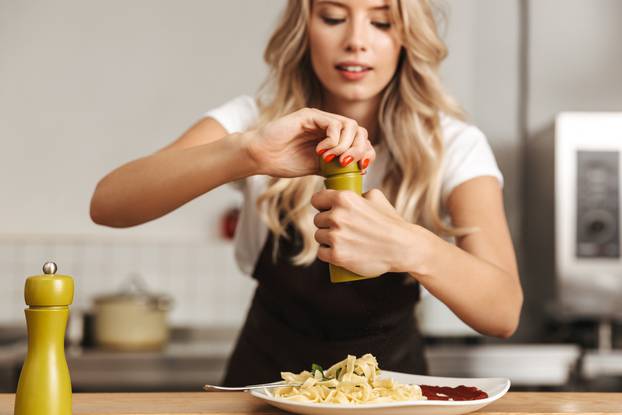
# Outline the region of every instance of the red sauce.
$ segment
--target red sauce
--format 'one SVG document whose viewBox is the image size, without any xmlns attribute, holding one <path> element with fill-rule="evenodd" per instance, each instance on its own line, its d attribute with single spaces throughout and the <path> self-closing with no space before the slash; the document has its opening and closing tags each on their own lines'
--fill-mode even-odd
<svg viewBox="0 0 622 415">
<path fill-rule="evenodd" d="M 488 394 L 476 387 L 461 385 L 457 387 L 447 387 L 424 385 L 420 385 L 423 395 L 427 397 L 428 400 L 463 401 L 483 399 L 488 398 Z"/>
</svg>

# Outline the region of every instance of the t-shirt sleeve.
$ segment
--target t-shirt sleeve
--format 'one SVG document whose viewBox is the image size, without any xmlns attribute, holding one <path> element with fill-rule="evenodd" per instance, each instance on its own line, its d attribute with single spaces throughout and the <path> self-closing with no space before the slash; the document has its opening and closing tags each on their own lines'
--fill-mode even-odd
<svg viewBox="0 0 622 415">
<path fill-rule="evenodd" d="M 496 178 L 502 188 L 504 181 L 503 176 L 497 165 L 493 152 L 483 132 L 473 126 L 455 120 L 449 121 L 443 129 L 445 137 L 445 154 L 442 175 L 442 193 L 443 203 L 447 200 L 453 189 L 462 183 L 479 176 L 491 176 Z"/>
<path fill-rule="evenodd" d="M 247 95 L 241 95 L 225 103 L 218 107 L 212 109 L 203 114 L 204 117 L 210 117 L 218 121 L 229 134 L 243 132 L 251 128 L 258 118 L 258 109 L 254 98 Z M 246 183 L 246 179 L 242 179 L 229 183 L 233 188 L 240 190 L 244 190 Z"/>
<path fill-rule="evenodd" d="M 258 109 L 254 98 L 247 95 L 241 95 L 227 102 L 220 106 L 207 111 L 204 116 L 213 118 L 223 126 L 227 132 L 231 134 L 248 130 L 256 121 L 258 117 Z"/>
</svg>

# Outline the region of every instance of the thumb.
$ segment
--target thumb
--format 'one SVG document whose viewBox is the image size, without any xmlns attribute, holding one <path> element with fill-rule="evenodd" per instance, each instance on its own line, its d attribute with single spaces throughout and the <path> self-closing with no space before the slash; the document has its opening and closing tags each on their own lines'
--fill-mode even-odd
<svg viewBox="0 0 622 415">
<path fill-rule="evenodd" d="M 371 189 L 362 196 L 367 200 L 373 205 L 380 209 L 382 211 L 394 215 L 398 214 L 397 213 L 391 203 L 387 199 L 383 193 L 383 192 L 377 189 Z"/>
</svg>

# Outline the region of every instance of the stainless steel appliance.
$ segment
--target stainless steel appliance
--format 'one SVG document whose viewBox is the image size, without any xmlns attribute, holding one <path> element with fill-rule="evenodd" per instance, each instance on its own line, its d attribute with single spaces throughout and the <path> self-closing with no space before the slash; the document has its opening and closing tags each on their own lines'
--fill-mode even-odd
<svg viewBox="0 0 622 415">
<path fill-rule="evenodd" d="M 527 142 L 524 175 L 525 185 L 524 212 L 524 255 L 523 283 L 525 290 L 527 325 L 536 326 L 542 323 L 547 315 L 557 319 L 570 320 L 584 319 L 599 320 L 622 319 L 622 262 L 621 235 L 622 131 L 622 113 L 578 112 L 559 113 L 551 127 L 531 136 Z"/>
<path fill-rule="evenodd" d="M 533 329 L 533 338 L 549 341 L 570 341 L 583 346 L 580 373 L 583 380 L 590 382 L 622 375 L 622 351 L 616 345 L 616 327 L 622 327 L 622 133 L 622 112 L 565 112 L 557 115 L 553 127 L 531 137 L 526 146 L 524 247 L 526 255 L 524 275 L 526 325 Z"/>
<path fill-rule="evenodd" d="M 599 319 L 622 319 L 622 279 L 621 224 L 622 218 L 620 186 L 622 182 L 622 113 L 560 113 L 555 123 L 555 246 L 558 302 L 564 315 L 575 317 L 593 317 Z"/>
</svg>

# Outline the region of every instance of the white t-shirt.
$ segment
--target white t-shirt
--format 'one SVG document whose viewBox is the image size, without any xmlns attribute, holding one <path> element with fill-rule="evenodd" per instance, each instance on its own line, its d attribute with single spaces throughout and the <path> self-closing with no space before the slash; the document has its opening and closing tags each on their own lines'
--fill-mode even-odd
<svg viewBox="0 0 622 415">
<path fill-rule="evenodd" d="M 468 180 L 480 176 L 493 176 L 497 178 L 501 186 L 503 186 L 503 177 L 498 167 L 491 149 L 484 135 L 478 128 L 451 117 L 443 115 L 441 121 L 445 150 L 442 171 L 441 191 L 444 202 L 455 187 Z M 255 175 L 235 184 L 243 193 L 244 199 L 234 241 L 236 261 L 242 272 L 250 275 L 253 271 L 257 260 L 268 236 L 268 229 L 259 214 L 255 202 L 267 187 L 269 176 Z M 213 117 L 230 133 L 246 131 L 256 120 L 259 114 L 255 99 L 245 94 L 233 99 L 226 103 L 205 113 L 205 117 Z M 363 177 L 363 190 L 380 187 L 385 172 L 388 156 L 384 146 L 378 146 L 377 151 L 377 158 Z"/>
</svg>

